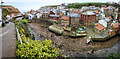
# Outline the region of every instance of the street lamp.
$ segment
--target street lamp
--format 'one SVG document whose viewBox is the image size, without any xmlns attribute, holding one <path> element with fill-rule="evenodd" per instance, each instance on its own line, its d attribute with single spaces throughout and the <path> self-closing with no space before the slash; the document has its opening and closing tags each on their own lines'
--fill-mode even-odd
<svg viewBox="0 0 120 59">
<path fill-rule="evenodd" d="M 2 4 L 5 2 L 2 2 L 2 0 L 1 1 L 1 10 L 0 14 L 1 12 L 1 19 L 2 23 L 1 24 L 3 23 L 2 11 Z"/>
</svg>

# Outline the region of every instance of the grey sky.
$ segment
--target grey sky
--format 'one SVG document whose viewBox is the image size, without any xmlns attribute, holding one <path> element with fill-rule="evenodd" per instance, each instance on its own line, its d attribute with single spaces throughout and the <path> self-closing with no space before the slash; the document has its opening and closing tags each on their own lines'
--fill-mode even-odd
<svg viewBox="0 0 120 59">
<path fill-rule="evenodd" d="M 50 5 L 58 5 L 62 3 L 72 3 L 76 2 L 80 3 L 85 2 L 103 2 L 112 1 L 116 2 L 120 1 L 120 0 L 3 0 L 5 5 L 12 5 L 19 9 L 21 12 L 25 11 L 29 11 L 31 9 L 35 9 L 36 10 L 43 6 Z"/>
</svg>

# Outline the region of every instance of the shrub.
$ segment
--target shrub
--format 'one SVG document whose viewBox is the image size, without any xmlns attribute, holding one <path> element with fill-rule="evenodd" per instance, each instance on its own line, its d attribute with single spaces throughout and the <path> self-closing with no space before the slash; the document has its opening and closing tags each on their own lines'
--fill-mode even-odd
<svg viewBox="0 0 120 59">
<path fill-rule="evenodd" d="M 28 24 L 28 21 L 24 19 L 25 20 L 21 20 L 22 23 L 26 25 Z"/>
<path fill-rule="evenodd" d="M 120 59 L 120 53 L 111 53 L 108 57 L 108 59 Z"/>
<path fill-rule="evenodd" d="M 32 58 L 30 57 L 35 58 L 47 57 L 51 57 L 60 56 L 60 55 L 57 49 L 53 47 L 52 42 L 51 40 L 45 40 L 42 42 L 39 40 L 35 41 L 31 40 L 31 41 L 21 44 L 18 43 L 17 47 L 18 49 L 16 51 L 16 56 L 19 58 Z"/>
<path fill-rule="evenodd" d="M 17 43 L 16 57 L 21 59 L 22 58 L 26 58 L 24 59 L 29 58 L 34 58 L 49 57 L 53 57 L 60 56 L 59 51 L 58 53 L 59 50 L 55 48 L 52 44 L 52 41 L 51 40 L 47 40 L 47 39 L 41 42 L 40 40 L 36 40 L 36 41 L 30 39 L 35 39 L 34 36 L 35 35 L 31 35 L 29 29 L 28 31 L 27 23 L 28 25 L 27 20 L 22 20 L 18 22 L 16 22 L 16 26 L 18 27 L 19 32 L 22 37 L 21 38 L 23 43 L 21 44 L 19 39 Z"/>
</svg>

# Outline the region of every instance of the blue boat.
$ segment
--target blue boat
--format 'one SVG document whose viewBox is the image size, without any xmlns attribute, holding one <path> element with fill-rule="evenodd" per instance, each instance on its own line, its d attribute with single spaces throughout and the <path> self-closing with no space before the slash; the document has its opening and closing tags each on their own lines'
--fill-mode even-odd
<svg viewBox="0 0 120 59">
<path fill-rule="evenodd" d="M 84 29 L 80 28 L 78 29 L 82 31 Z"/>
</svg>

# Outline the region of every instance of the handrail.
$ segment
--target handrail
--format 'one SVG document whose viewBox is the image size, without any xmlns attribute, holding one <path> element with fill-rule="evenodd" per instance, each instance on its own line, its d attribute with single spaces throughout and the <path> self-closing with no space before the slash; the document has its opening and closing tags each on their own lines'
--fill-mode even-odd
<svg viewBox="0 0 120 59">
<path fill-rule="evenodd" d="M 20 41 L 21 45 L 22 43 L 22 42 L 19 32 L 17 27 L 16 26 L 17 33 L 17 37 Z"/>
</svg>

